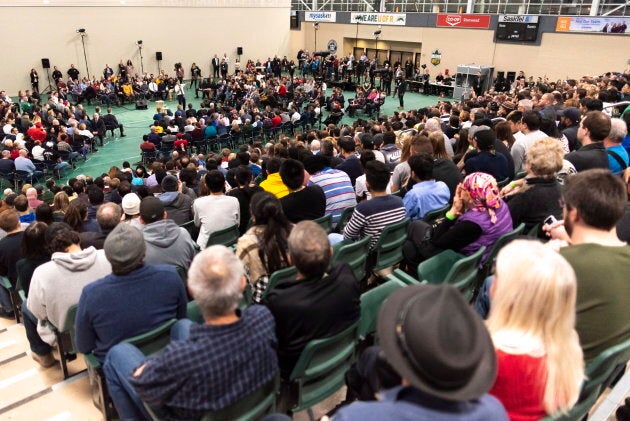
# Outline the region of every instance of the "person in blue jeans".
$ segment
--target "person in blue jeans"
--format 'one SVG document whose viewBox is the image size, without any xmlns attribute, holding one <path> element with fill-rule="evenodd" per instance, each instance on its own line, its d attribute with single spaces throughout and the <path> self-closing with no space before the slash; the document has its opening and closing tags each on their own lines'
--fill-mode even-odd
<svg viewBox="0 0 630 421">
<path fill-rule="evenodd" d="M 111 397 L 122 420 L 149 419 L 144 402 L 165 419 L 199 419 L 207 412 L 220 410 L 237 402 L 249 394 L 274 380 L 278 372 L 277 343 L 273 316 L 266 307 L 254 305 L 241 312 L 238 307 L 246 281 L 244 266 L 232 251 L 223 246 L 213 246 L 206 249 L 195 257 L 188 272 L 188 287 L 203 313 L 204 323 L 198 324 L 186 319 L 178 321 L 171 329 L 171 342 L 162 352 L 147 359 L 139 349 L 128 343 L 117 344 L 109 350 L 104 363 L 104 371 Z"/>
</svg>

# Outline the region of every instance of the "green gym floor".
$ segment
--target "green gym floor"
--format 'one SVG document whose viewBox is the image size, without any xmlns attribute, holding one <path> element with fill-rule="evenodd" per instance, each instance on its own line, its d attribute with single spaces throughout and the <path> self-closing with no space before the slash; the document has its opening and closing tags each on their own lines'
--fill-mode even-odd
<svg viewBox="0 0 630 421">
<path fill-rule="evenodd" d="M 156 111 L 155 102 L 148 102 L 148 110 L 135 110 L 134 104 L 127 104 L 123 107 L 112 107 L 112 112 L 117 118 L 119 123 L 123 124 L 126 137 L 120 137 L 119 130 L 115 130 L 115 137 L 111 137 L 111 131 L 104 140 L 105 144 L 95 153 L 89 154 L 86 163 L 81 158 L 77 163 L 77 168 L 70 172 L 65 172 L 64 177 L 56 183 L 65 183 L 69 179 L 81 174 L 96 177 L 109 170 L 112 165 L 120 167 L 123 161 L 129 161 L 132 165 L 140 160 L 140 152 L 139 145 L 142 140 L 142 136 L 149 133 L 149 127 L 152 122 L 152 118 Z M 440 98 L 433 96 L 426 96 L 416 93 L 408 93 L 404 95 L 405 109 L 416 109 L 436 104 Z M 381 110 L 381 115 L 391 116 L 399 105 L 398 98 L 389 96 Z M 186 100 L 192 101 L 194 109 L 198 109 L 201 100 L 190 96 Z M 342 124 L 350 124 L 363 115 L 359 115 L 355 119 L 345 116 L 342 120 Z M 169 101 L 165 103 L 171 111 L 177 108 L 177 101 Z M 90 119 L 94 111 L 94 105 L 90 106 L 84 105 Z M 353 96 L 353 92 L 343 92 L 347 100 Z M 107 110 L 103 105 L 100 110 L 104 114 Z"/>
</svg>

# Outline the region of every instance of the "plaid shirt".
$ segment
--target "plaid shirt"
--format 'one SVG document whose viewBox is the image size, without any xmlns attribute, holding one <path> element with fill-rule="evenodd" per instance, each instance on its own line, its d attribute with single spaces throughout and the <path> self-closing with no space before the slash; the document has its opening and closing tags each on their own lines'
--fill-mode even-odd
<svg viewBox="0 0 630 421">
<path fill-rule="evenodd" d="M 270 381 L 278 373 L 277 342 L 273 316 L 266 307 L 255 305 L 244 310 L 241 317 L 237 322 L 226 325 L 192 325 L 189 340 L 171 342 L 160 354 L 147 360 L 147 364 L 141 375 L 137 378 L 131 377 L 130 381 L 143 401 L 155 408 L 160 408 L 167 419 L 199 419 L 205 412 L 219 410 L 232 404 Z"/>
</svg>

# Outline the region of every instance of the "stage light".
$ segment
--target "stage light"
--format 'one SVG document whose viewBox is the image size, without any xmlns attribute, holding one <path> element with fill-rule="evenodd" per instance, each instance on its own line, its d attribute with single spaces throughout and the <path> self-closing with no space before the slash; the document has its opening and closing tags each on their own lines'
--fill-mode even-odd
<svg viewBox="0 0 630 421">
<path fill-rule="evenodd" d="M 82 28 L 80 28 L 76 30 L 77 33 L 81 33 L 82 34 L 86 32 L 86 29 Z"/>
</svg>

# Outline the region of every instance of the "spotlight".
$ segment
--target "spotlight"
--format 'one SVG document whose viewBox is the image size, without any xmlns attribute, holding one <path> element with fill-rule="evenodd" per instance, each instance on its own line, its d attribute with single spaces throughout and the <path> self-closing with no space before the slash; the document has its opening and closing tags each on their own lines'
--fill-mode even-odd
<svg viewBox="0 0 630 421">
<path fill-rule="evenodd" d="M 86 32 L 86 29 L 82 28 L 80 28 L 76 30 L 77 33 L 81 33 L 82 34 Z"/>
<path fill-rule="evenodd" d="M 373 32 L 373 35 L 376 36 L 380 35 L 382 31 L 380 29 L 378 30 Z"/>
<path fill-rule="evenodd" d="M 141 40 L 139 40 L 135 43 L 139 46 L 143 44 L 143 41 Z"/>
<path fill-rule="evenodd" d="M 319 23 L 317 22 L 315 23 L 313 23 L 313 27 L 317 30 L 319 27 Z"/>
</svg>

